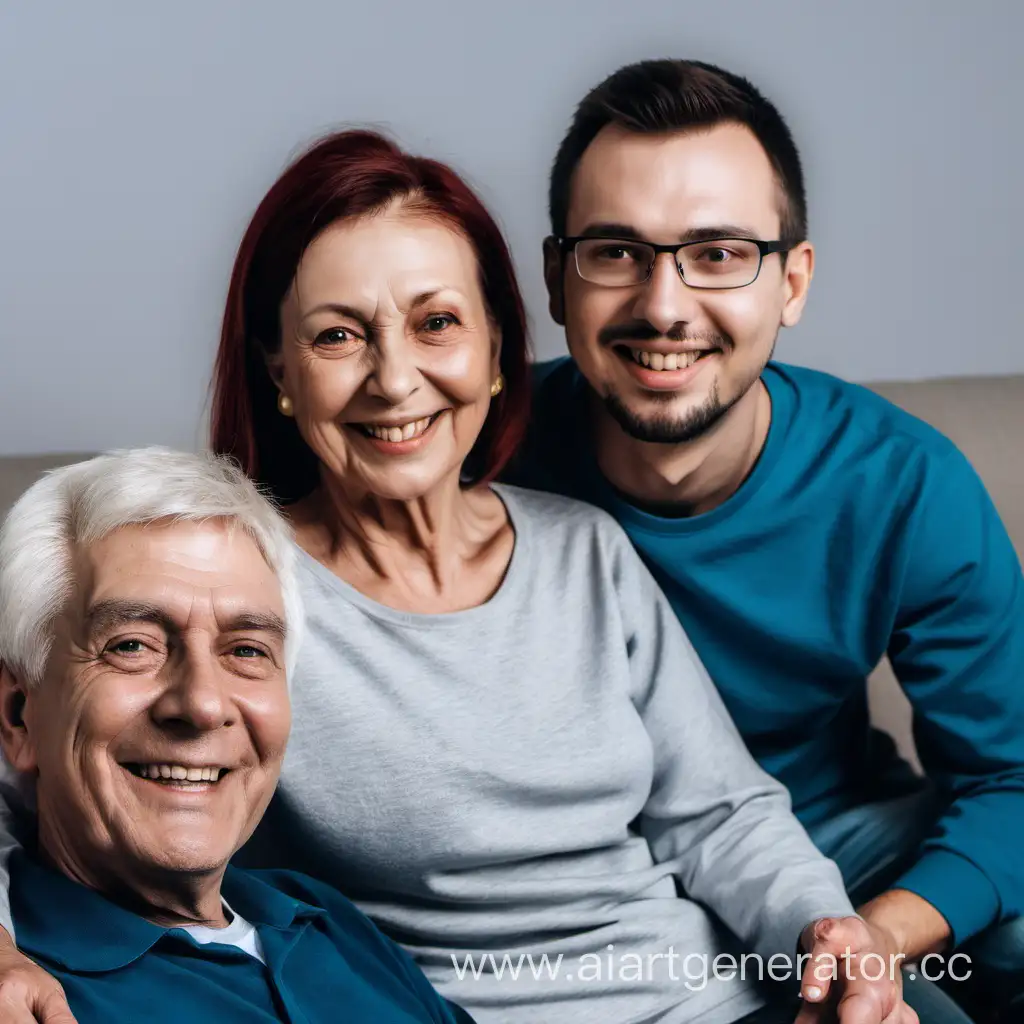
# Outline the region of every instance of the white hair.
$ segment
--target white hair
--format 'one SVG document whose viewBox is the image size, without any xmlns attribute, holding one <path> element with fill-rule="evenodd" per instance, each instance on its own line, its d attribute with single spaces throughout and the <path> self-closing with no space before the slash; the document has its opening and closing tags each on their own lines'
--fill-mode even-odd
<svg viewBox="0 0 1024 1024">
<path fill-rule="evenodd" d="M 166 520 L 198 522 L 223 518 L 244 529 L 253 539 L 281 586 L 286 625 L 285 658 L 289 679 L 294 667 L 304 621 L 295 568 L 297 555 L 290 528 L 271 503 L 232 460 L 210 454 L 183 453 L 157 447 L 114 451 L 48 472 L 19 498 L 0 527 L 0 661 L 31 687 L 42 679 L 53 642 L 53 625 L 73 587 L 72 553 L 75 546 L 87 546 L 123 527 Z"/>
</svg>

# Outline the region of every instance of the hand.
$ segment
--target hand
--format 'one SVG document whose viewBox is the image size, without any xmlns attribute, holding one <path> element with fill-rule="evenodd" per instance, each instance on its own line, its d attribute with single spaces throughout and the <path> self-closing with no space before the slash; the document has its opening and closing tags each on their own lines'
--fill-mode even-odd
<svg viewBox="0 0 1024 1024">
<path fill-rule="evenodd" d="M 794 1024 L 823 1024 L 828 1021 L 843 1024 L 920 1024 L 916 1012 L 902 1001 L 902 964 L 904 958 L 893 935 L 885 929 L 856 917 L 822 918 L 808 926 L 802 938 L 802 945 L 811 958 L 804 969 L 801 981 L 801 993 L 804 1003 Z"/>
<path fill-rule="evenodd" d="M 0 929 L 0 1024 L 77 1024 L 71 1012 L 61 985 L 43 969 L 16 949 L 6 932 Z"/>
</svg>

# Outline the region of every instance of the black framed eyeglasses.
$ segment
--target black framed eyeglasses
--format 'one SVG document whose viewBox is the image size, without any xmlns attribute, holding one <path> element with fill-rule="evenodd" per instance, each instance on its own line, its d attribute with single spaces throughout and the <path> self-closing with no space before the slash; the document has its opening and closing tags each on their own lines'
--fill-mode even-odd
<svg viewBox="0 0 1024 1024">
<path fill-rule="evenodd" d="M 678 244 L 662 245 L 639 240 L 578 236 L 558 239 L 562 254 L 572 251 L 579 276 L 585 281 L 605 287 L 634 286 L 646 282 L 652 274 L 656 258 L 660 253 L 672 253 L 682 280 L 690 287 L 700 289 L 732 289 L 748 286 L 758 278 L 764 256 L 791 251 L 793 246 L 778 240 L 768 241 L 746 238 L 715 238 Z"/>
</svg>

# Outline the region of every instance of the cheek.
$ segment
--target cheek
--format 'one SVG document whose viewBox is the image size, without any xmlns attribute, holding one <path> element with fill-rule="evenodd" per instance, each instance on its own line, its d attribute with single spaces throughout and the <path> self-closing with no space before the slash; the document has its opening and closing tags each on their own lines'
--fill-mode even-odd
<svg viewBox="0 0 1024 1024">
<path fill-rule="evenodd" d="M 637 296 L 628 289 L 603 289 L 591 287 L 577 280 L 566 292 L 565 315 L 567 342 L 584 355 L 587 349 L 597 350 L 600 346 L 597 339 L 600 330 L 610 324 L 625 323 L 634 319 L 632 311 Z"/>
<path fill-rule="evenodd" d="M 260 762 L 265 765 L 279 761 L 283 757 L 291 726 L 291 716 L 290 703 L 286 688 L 282 687 L 280 691 L 264 693 L 259 699 L 250 699 L 241 704 L 244 718 Z"/>
<path fill-rule="evenodd" d="M 424 371 L 433 385 L 456 405 L 463 405 L 483 401 L 488 397 L 491 383 L 491 353 L 488 347 L 477 344 L 457 344 L 434 351 L 424 362 Z"/>
<path fill-rule="evenodd" d="M 331 360 L 327 359 L 311 360 L 300 368 L 300 374 L 296 375 L 296 396 L 300 417 L 311 420 L 332 419 L 351 402 L 358 392 L 367 375 L 362 354 L 358 354 L 342 359 Z"/>
<path fill-rule="evenodd" d="M 100 679 L 83 685 L 68 683 L 68 690 L 61 700 L 51 700 L 37 710 L 35 717 L 39 725 L 37 746 L 42 753 L 51 752 L 62 760 L 71 748 L 77 758 L 84 755 L 86 759 L 107 747 L 146 713 L 153 699 L 150 681 L 133 677 L 133 681 Z"/>
</svg>

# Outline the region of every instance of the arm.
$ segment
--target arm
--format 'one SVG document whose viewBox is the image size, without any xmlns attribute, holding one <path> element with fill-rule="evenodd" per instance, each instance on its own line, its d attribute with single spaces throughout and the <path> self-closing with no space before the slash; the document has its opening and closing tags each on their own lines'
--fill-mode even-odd
<svg viewBox="0 0 1024 1024">
<path fill-rule="evenodd" d="M 915 738 L 925 771 L 949 802 L 932 835 L 923 843 L 916 861 L 890 890 L 865 908 L 872 918 L 889 927 L 912 959 L 949 944 L 958 945 L 989 925 L 1024 913 L 1024 878 L 1019 869 L 1024 832 L 1024 579 L 1010 540 L 980 480 L 961 453 L 953 449 L 921 489 L 904 549 L 898 614 L 888 652 L 896 674 L 913 705 Z"/>
<path fill-rule="evenodd" d="M 641 828 L 657 860 L 672 863 L 687 895 L 709 907 L 748 947 L 766 958 L 778 953 L 794 957 L 803 928 L 819 918 L 853 914 L 838 869 L 817 850 L 792 812 L 787 791 L 754 762 L 664 595 L 623 536 L 617 555 L 618 587 L 634 689 L 634 701 L 651 741 L 654 763 L 653 788 L 641 817 Z"/>
<path fill-rule="evenodd" d="M 15 942 L 9 895 L 9 858 L 12 851 L 19 846 L 17 821 L 30 812 L 20 778 L 0 755 L 0 1020 L 4 1024 L 36 1021 L 42 1024 L 75 1024 L 61 985 L 38 965 L 18 951 Z"/>
</svg>

